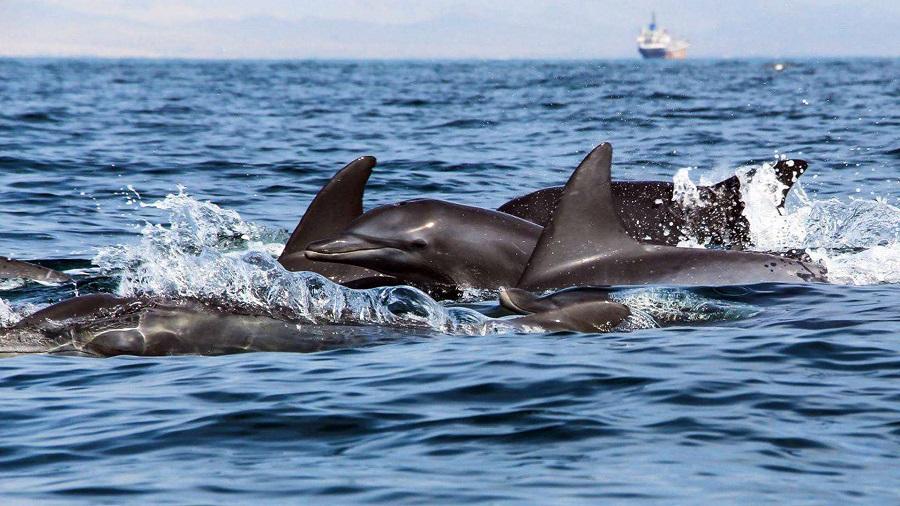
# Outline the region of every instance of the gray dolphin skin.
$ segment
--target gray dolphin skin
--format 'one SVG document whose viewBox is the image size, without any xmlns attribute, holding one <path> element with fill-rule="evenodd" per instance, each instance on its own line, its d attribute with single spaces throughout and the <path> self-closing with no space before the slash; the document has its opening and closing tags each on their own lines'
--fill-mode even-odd
<svg viewBox="0 0 900 506">
<path fill-rule="evenodd" d="M 590 287 L 579 287 L 539 297 L 527 291 L 515 288 L 500 288 L 500 304 L 512 312 L 526 316 L 512 320 L 516 325 L 524 327 L 533 326 L 549 331 L 606 332 L 611 331 L 630 315 L 628 306 L 608 300 L 606 290 Z"/>
<path fill-rule="evenodd" d="M 35 312 L 19 321 L 17 325 L 25 327 L 36 325 L 41 325 L 47 322 L 72 320 L 82 318 L 94 317 L 99 313 L 105 313 L 126 310 L 130 307 L 142 304 L 142 300 L 138 298 L 131 298 L 119 297 L 109 294 L 102 293 L 74 297 L 46 307 Z"/>
<path fill-rule="evenodd" d="M 588 285 L 629 285 L 662 284 L 689 286 L 713 286 L 770 282 L 792 283 L 825 280 L 825 270 L 819 266 L 767 254 L 693 248 L 681 248 L 640 243 L 628 235 L 615 207 L 611 186 L 612 146 L 606 142 L 593 150 L 573 173 L 565 187 L 549 223 L 544 229 L 517 287 L 533 291 Z"/>
<path fill-rule="evenodd" d="M 382 206 L 365 213 L 340 234 L 328 239 L 308 244 L 305 254 L 310 260 L 351 264 L 382 272 L 427 290 L 435 285 L 471 288 L 493 288 L 516 285 L 542 231 L 541 226 L 501 212 L 436 200 L 418 199 Z"/>
<path fill-rule="evenodd" d="M 47 353 L 103 357 L 123 355 L 146 356 L 195 355 L 217 355 L 250 352 L 312 352 L 374 344 L 407 334 L 411 337 L 421 333 L 421 329 L 396 327 L 294 323 L 261 315 L 239 314 L 194 301 L 153 300 L 144 298 L 119 297 L 107 294 L 91 294 L 66 300 L 43 309 L 21 320 L 11 328 L 0 329 L 0 354 Z M 503 322 L 522 331 L 550 331 L 605 332 L 611 330 L 629 315 L 628 307 L 606 300 L 605 292 L 585 289 L 539 298 L 523 290 L 511 289 L 506 292 L 504 306 L 521 316 Z"/>
<path fill-rule="evenodd" d="M 376 163 L 376 158 L 369 156 L 363 156 L 346 165 L 322 188 L 310 204 L 288 241 L 278 260 L 288 271 L 312 271 L 324 276 L 335 282 L 356 288 L 363 288 L 395 283 L 386 276 L 377 272 L 352 265 L 320 262 L 309 259 L 303 253 L 309 243 L 339 234 L 363 212 L 363 198 L 365 186 Z"/>
<path fill-rule="evenodd" d="M 737 175 L 711 186 L 699 186 L 697 190 L 704 206 L 686 206 L 681 202 L 674 199 L 674 184 L 670 182 L 653 181 L 645 182 L 612 182 L 613 202 L 628 234 L 637 241 L 675 246 L 682 240 L 693 238 L 704 244 L 741 249 L 750 243 L 749 223 L 743 214 L 744 206 L 741 196 L 741 185 Z M 542 189 L 516 198 L 502 205 L 498 210 L 544 226 L 549 222 L 552 214 L 563 192 L 562 186 Z M 783 187 L 780 201 L 776 207 L 782 208 L 786 197 L 791 187 L 806 170 L 809 164 L 803 160 L 780 160 L 773 167 L 776 177 Z"/>
<path fill-rule="evenodd" d="M 519 288 L 505 287 L 499 290 L 499 301 L 502 306 L 511 311 L 518 314 L 531 314 L 558 310 L 564 307 L 589 302 L 608 302 L 610 289 L 605 287 L 582 286 L 557 291 L 541 296 Z"/>
<path fill-rule="evenodd" d="M 31 263 L 12 259 L 0 256 L 0 278 L 17 278 L 30 280 L 44 284 L 57 284 L 71 282 L 72 278 L 66 274 L 46 267 Z"/>
<path fill-rule="evenodd" d="M 297 324 L 259 315 L 237 314 L 192 301 L 154 301 L 149 299 L 121 298 L 106 294 L 93 294 L 70 299 L 44 309 L 22 320 L 11 328 L 0 330 L 0 353 L 46 353 L 73 354 L 104 357 L 120 355 L 157 356 L 190 354 L 213 355 L 258 351 L 312 352 L 368 344 L 397 333 L 400 329 L 392 329 L 390 334 L 377 328 L 345 325 Z"/>
</svg>

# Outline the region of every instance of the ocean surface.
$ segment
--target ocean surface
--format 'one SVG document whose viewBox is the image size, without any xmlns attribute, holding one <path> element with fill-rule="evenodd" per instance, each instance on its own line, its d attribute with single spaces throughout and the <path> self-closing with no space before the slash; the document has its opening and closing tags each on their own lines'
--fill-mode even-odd
<svg viewBox="0 0 900 506">
<path fill-rule="evenodd" d="M 831 284 L 769 285 L 684 290 L 661 287 L 623 290 L 617 296 L 637 309 L 629 325 L 607 335 L 506 333 L 472 310 L 490 311 L 494 293 L 468 293 L 458 301 L 435 301 L 413 290 L 385 292 L 369 301 L 380 318 L 350 322 L 371 330 L 371 345 L 309 354 L 263 353 L 210 357 L 94 358 L 28 355 L 0 357 L 0 496 L 3 504 L 248 503 L 513 503 L 821 504 L 900 503 L 900 60 L 479 62 L 242 62 L 0 59 L 0 254 L 40 262 L 74 274 L 78 286 L 47 287 L 14 280 L 0 281 L 0 324 L 10 324 L 39 307 L 74 295 L 100 291 L 218 298 L 260 310 L 338 324 L 333 302 L 347 291 L 311 289 L 303 274 L 274 273 L 283 290 L 274 294 L 257 270 L 276 255 L 315 193 L 345 163 L 367 153 L 380 159 L 366 192 L 366 207 L 422 196 L 492 208 L 539 187 L 562 184 L 587 151 L 604 140 L 614 144 L 614 179 L 675 181 L 680 193 L 787 157 L 807 159 L 810 168 L 790 194 L 784 214 L 773 210 L 765 184 L 748 184 L 744 200 L 755 250 L 801 249 L 828 267 Z"/>
</svg>

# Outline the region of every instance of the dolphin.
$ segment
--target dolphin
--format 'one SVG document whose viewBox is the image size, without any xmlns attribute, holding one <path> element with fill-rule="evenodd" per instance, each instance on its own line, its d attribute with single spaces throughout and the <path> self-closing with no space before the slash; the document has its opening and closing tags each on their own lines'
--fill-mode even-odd
<svg viewBox="0 0 900 506">
<path fill-rule="evenodd" d="M 494 289 L 504 286 L 516 286 L 543 231 L 535 221 L 515 216 L 502 211 L 494 211 L 432 199 L 416 199 L 378 207 L 363 214 L 329 237 L 322 233 L 317 241 L 291 241 L 291 258 L 297 259 L 300 253 L 294 249 L 304 243 L 308 269 L 314 269 L 316 265 L 332 263 L 356 266 L 391 277 L 395 282 L 414 285 L 436 296 L 467 288 Z M 708 211 L 706 216 L 715 217 L 724 223 L 732 219 L 734 206 L 742 205 L 739 196 L 739 180 L 735 176 L 721 183 L 711 194 L 728 201 L 732 207 L 722 212 Z M 585 216 L 597 218 L 590 200 L 585 207 Z M 805 169 L 805 162 L 797 161 L 798 173 Z M 659 222 L 663 215 L 656 215 L 646 221 Z M 639 217 L 631 217 L 633 222 L 645 221 Z M 657 230 L 656 237 L 664 237 L 663 232 Z"/>
<path fill-rule="evenodd" d="M 38 311 L 7 329 L 0 329 L 0 353 L 54 353 L 104 357 L 121 355 L 158 356 L 191 354 L 212 355 L 259 351 L 310 352 L 374 344 L 402 335 L 421 335 L 421 329 L 377 326 L 296 323 L 261 315 L 235 313 L 195 301 L 153 300 L 148 298 L 120 297 L 108 294 L 92 294 L 68 299 Z M 520 316 L 501 321 L 514 329 L 528 332 L 538 330 L 547 331 L 604 332 L 612 330 L 629 315 L 627 306 L 608 301 L 604 292 L 585 290 L 539 299 L 525 291 L 510 289 L 503 305 Z"/>
<path fill-rule="evenodd" d="M 58 284 L 71 282 L 72 278 L 66 274 L 55 270 L 32 263 L 11 259 L 6 257 L 0 256 L 0 278 L 18 278 L 30 280 L 45 284 Z"/>
<path fill-rule="evenodd" d="M 330 238 L 310 243 L 306 246 L 305 257 L 316 262 L 332 262 L 360 266 L 393 276 L 404 282 L 433 293 L 442 287 L 479 288 L 493 289 L 502 286 L 514 286 L 519 279 L 542 230 L 540 226 L 505 213 L 432 199 L 417 199 L 382 206 L 369 211 L 354 221 L 342 232 Z"/>
<path fill-rule="evenodd" d="M 596 287 L 576 287 L 539 297 L 528 291 L 516 288 L 501 288 L 499 298 L 501 305 L 514 313 L 526 316 L 512 320 L 517 326 L 527 326 L 532 325 L 548 331 L 605 332 L 612 330 L 630 315 L 630 309 L 625 305 L 608 300 L 608 290 Z"/>
<path fill-rule="evenodd" d="M 157 356 L 191 354 L 214 355 L 254 351 L 312 352 L 366 344 L 388 337 L 384 329 L 346 325 L 298 324 L 260 315 L 234 313 L 194 301 L 155 300 L 144 298 L 119 297 L 107 294 L 92 294 L 65 300 L 28 316 L 10 328 L 0 330 L 0 353 L 57 353 L 106 357 L 118 355 Z M 391 335 L 395 335 L 404 329 L 393 329 Z"/>
<path fill-rule="evenodd" d="M 676 247 L 641 243 L 629 236 L 616 208 L 611 185 L 612 145 L 603 143 L 592 151 L 581 163 L 567 182 L 559 201 L 530 258 L 517 287 L 532 291 L 587 285 L 635 285 L 658 284 L 693 286 L 711 286 L 773 282 L 793 283 L 825 280 L 825 270 L 817 265 L 761 253 Z"/>
<path fill-rule="evenodd" d="M 304 250 L 309 243 L 339 234 L 354 220 L 362 215 L 364 189 L 377 160 L 370 156 L 363 156 L 351 162 L 335 174 L 331 180 L 320 190 L 307 209 L 285 246 L 278 260 L 288 271 L 309 271 L 318 273 L 335 282 L 355 288 L 360 288 L 396 284 L 393 280 L 382 274 L 365 268 L 347 264 L 328 263 L 311 260 L 304 255 Z"/>
<path fill-rule="evenodd" d="M 629 235 L 636 240 L 649 243 L 676 246 L 682 239 L 694 238 L 707 245 L 742 249 L 750 243 L 749 222 L 743 214 L 744 206 L 741 196 L 741 185 L 738 176 L 733 176 L 716 184 L 697 188 L 703 206 L 687 206 L 674 199 L 674 183 L 655 181 L 632 182 L 616 181 L 612 183 L 613 202 Z M 542 189 L 513 199 L 500 206 L 498 210 L 544 226 L 549 222 L 553 211 L 563 194 L 563 186 Z M 803 160 L 779 160 L 774 167 L 775 175 L 782 186 L 778 209 L 783 208 L 785 199 L 791 187 L 806 170 L 809 164 Z"/>
</svg>

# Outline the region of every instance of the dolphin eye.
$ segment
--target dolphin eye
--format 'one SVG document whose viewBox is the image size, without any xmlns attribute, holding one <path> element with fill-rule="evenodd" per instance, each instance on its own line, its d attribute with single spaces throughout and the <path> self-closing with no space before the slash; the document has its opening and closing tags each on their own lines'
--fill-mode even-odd
<svg viewBox="0 0 900 506">
<path fill-rule="evenodd" d="M 411 246 L 415 249 L 422 249 L 426 248 L 428 244 L 427 241 L 421 238 L 417 238 L 419 239 L 416 239 L 411 242 Z"/>
</svg>

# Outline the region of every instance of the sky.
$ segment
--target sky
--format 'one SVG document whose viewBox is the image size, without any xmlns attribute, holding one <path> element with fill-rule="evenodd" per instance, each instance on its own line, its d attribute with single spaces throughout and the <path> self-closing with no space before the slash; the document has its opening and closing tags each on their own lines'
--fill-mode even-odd
<svg viewBox="0 0 900 506">
<path fill-rule="evenodd" d="M 351 0 L 0 0 L 0 56 L 79 56 L 168 58 L 377 59 L 637 58 L 635 35 L 656 10 L 659 25 L 691 42 L 689 57 L 761 57 L 900 56 L 900 1 L 896 0 L 718 0 Z"/>
</svg>

